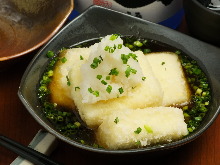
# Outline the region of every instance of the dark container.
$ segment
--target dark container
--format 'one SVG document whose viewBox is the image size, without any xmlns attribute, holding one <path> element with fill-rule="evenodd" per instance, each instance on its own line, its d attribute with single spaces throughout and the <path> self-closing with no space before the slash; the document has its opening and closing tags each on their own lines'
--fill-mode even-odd
<svg viewBox="0 0 220 165">
<path fill-rule="evenodd" d="M 204 6 L 197 0 L 184 0 L 183 7 L 184 5 L 185 15 L 186 19 L 189 30 L 192 35 L 197 38 L 206 42 L 213 44 L 217 46 L 220 46 L 220 13 L 216 11 L 211 10 Z"/>
<path fill-rule="evenodd" d="M 92 6 L 82 14 L 68 24 L 51 39 L 36 55 L 32 60 L 25 72 L 21 81 L 18 93 L 20 99 L 30 113 L 46 130 L 65 142 L 76 147 L 90 152 L 114 155 L 135 155 L 144 154 L 145 157 L 151 157 L 166 154 L 181 146 L 194 140 L 204 133 L 208 129 L 218 116 L 220 109 L 220 67 L 219 63 L 220 59 L 220 49 L 212 45 L 203 42 L 169 28 L 134 17 L 126 14 L 101 7 L 96 6 Z M 83 144 L 64 136 L 56 130 L 54 126 L 45 117 L 41 109 L 37 94 L 37 86 L 44 70 L 47 65 L 49 60 L 46 56 L 46 54 L 49 50 L 56 52 L 60 50 L 60 48 L 72 46 L 73 45 L 88 40 L 105 36 L 106 35 L 117 33 L 124 35 L 131 35 L 138 36 L 142 38 L 149 38 L 167 44 L 176 48 L 176 50 L 180 50 L 196 60 L 206 73 L 210 80 L 210 84 L 212 88 L 212 101 L 210 108 L 198 129 L 188 136 L 180 140 L 171 143 L 143 148 L 123 150 L 109 150 L 86 145 Z"/>
</svg>

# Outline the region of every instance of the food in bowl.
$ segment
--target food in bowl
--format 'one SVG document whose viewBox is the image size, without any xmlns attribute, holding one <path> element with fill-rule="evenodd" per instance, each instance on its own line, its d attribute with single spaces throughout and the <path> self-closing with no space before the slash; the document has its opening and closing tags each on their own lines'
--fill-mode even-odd
<svg viewBox="0 0 220 165">
<path fill-rule="evenodd" d="M 195 130 L 201 122 L 207 111 L 211 97 L 209 84 L 206 76 L 196 62 L 182 52 L 176 50 L 172 47 L 154 40 L 139 39 L 132 36 L 125 36 L 121 37 L 116 34 L 105 36 L 101 40 L 94 40 L 77 45 L 72 48 L 62 49 L 56 55 L 51 51 L 46 55 L 52 58 L 40 82 L 39 91 L 39 97 L 42 104 L 42 109 L 49 120 L 56 125 L 58 130 L 65 135 L 75 139 L 84 144 L 99 146 L 109 149 L 126 149 L 143 147 L 172 142 L 183 138 Z M 78 112 L 80 117 L 87 127 L 82 126 L 74 114 L 74 110 Z"/>
</svg>

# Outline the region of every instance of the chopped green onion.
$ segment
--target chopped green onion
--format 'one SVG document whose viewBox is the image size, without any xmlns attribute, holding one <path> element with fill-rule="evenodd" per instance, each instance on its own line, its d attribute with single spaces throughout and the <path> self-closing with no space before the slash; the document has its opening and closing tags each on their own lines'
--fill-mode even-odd
<svg viewBox="0 0 220 165">
<path fill-rule="evenodd" d="M 110 40 L 114 41 L 114 40 L 118 38 L 119 35 L 117 34 L 112 34 L 110 38 Z"/>
<path fill-rule="evenodd" d="M 81 144 L 85 144 L 85 141 L 84 140 L 80 140 Z"/>
<path fill-rule="evenodd" d="M 193 129 L 192 128 L 188 128 L 189 133 L 190 132 L 193 132 Z"/>
<path fill-rule="evenodd" d="M 101 62 L 101 60 L 96 57 L 93 59 L 93 63 L 89 66 L 93 69 L 94 69 L 98 67 L 98 66 Z"/>
<path fill-rule="evenodd" d="M 43 86 L 40 86 L 39 90 L 42 92 L 46 92 L 47 91 L 47 87 L 45 85 L 41 85 Z"/>
<path fill-rule="evenodd" d="M 71 83 L 68 76 L 66 76 L 67 81 L 67 85 L 70 86 L 71 84 Z"/>
<path fill-rule="evenodd" d="M 119 122 L 119 118 L 117 116 L 114 121 L 116 124 Z"/>
<path fill-rule="evenodd" d="M 118 72 L 117 68 L 113 68 L 112 70 L 111 68 L 109 75 L 113 75 L 117 76 L 119 74 L 119 70 Z"/>
<path fill-rule="evenodd" d="M 134 133 L 139 134 L 142 130 L 139 126 L 134 132 Z"/>
<path fill-rule="evenodd" d="M 98 57 L 102 60 L 100 61 L 103 61 L 103 59 L 101 55 Z"/>
<path fill-rule="evenodd" d="M 137 57 L 137 55 L 132 53 L 129 53 L 130 58 L 131 57 L 138 62 Z"/>
<path fill-rule="evenodd" d="M 182 109 L 184 110 L 182 111 L 188 110 L 188 106 L 184 106 Z"/>
<path fill-rule="evenodd" d="M 53 75 L 53 70 L 49 70 L 47 73 L 48 77 L 52 77 Z"/>
<path fill-rule="evenodd" d="M 109 46 L 107 46 L 103 49 L 106 51 L 110 50 L 109 49 Z"/>
<path fill-rule="evenodd" d="M 141 141 L 139 140 L 135 142 L 136 145 L 141 146 Z"/>
<path fill-rule="evenodd" d="M 162 62 L 161 65 L 164 65 L 165 63 L 166 62 Z"/>
<path fill-rule="evenodd" d="M 99 96 L 99 92 L 97 91 L 93 91 L 93 93 L 91 93 L 97 97 Z"/>
<path fill-rule="evenodd" d="M 142 47 L 143 45 L 140 41 L 136 41 L 135 40 L 134 45 L 138 47 Z"/>
<path fill-rule="evenodd" d="M 189 117 L 191 116 L 187 113 L 183 113 L 183 114 L 185 118 Z"/>
<path fill-rule="evenodd" d="M 144 49 L 143 52 L 145 54 L 151 53 L 151 50 L 149 49 Z"/>
<path fill-rule="evenodd" d="M 54 52 L 52 51 L 48 51 L 46 55 L 49 59 L 50 58 L 54 56 Z"/>
<path fill-rule="evenodd" d="M 121 49 L 122 48 L 122 44 L 118 44 L 118 49 Z"/>
<path fill-rule="evenodd" d="M 110 80 L 110 76 L 106 76 L 106 80 Z"/>
<path fill-rule="evenodd" d="M 202 119 L 202 117 L 195 117 L 196 122 L 197 121 L 201 121 Z"/>
<path fill-rule="evenodd" d="M 75 91 L 78 89 L 80 89 L 80 87 L 75 87 Z"/>
<path fill-rule="evenodd" d="M 204 103 L 206 104 L 204 105 L 209 105 L 209 101 L 208 101 Z"/>
<path fill-rule="evenodd" d="M 80 60 L 84 60 L 83 56 L 81 54 L 80 56 Z"/>
<path fill-rule="evenodd" d="M 102 76 L 103 75 L 97 75 L 96 78 L 100 80 L 101 80 Z"/>
<path fill-rule="evenodd" d="M 110 94 L 112 90 L 112 86 L 110 85 L 108 85 L 106 89 L 106 91 Z"/>
<path fill-rule="evenodd" d="M 93 91 L 91 87 L 89 88 L 88 89 L 89 93 L 91 93 L 97 97 L 99 96 L 99 92 L 97 91 Z"/>
<path fill-rule="evenodd" d="M 110 52 L 108 53 L 113 53 L 115 51 L 116 47 L 114 44 L 114 47 L 106 46 L 104 49 L 104 50 Z"/>
<path fill-rule="evenodd" d="M 146 79 L 146 77 L 142 77 L 142 80 L 145 81 Z"/>
<path fill-rule="evenodd" d="M 109 53 L 113 53 L 115 50 L 115 49 L 111 47 L 109 50 Z"/>
<path fill-rule="evenodd" d="M 180 55 L 181 53 L 178 49 L 175 53 L 175 54 Z"/>
<path fill-rule="evenodd" d="M 63 121 L 63 117 L 62 116 L 58 116 L 57 119 L 60 123 L 61 122 Z"/>
<path fill-rule="evenodd" d="M 82 124 L 76 121 L 74 124 L 75 126 L 79 128 L 81 125 Z"/>
<path fill-rule="evenodd" d="M 67 61 L 66 57 L 62 57 L 61 60 L 62 63 L 65 63 Z"/>
<path fill-rule="evenodd" d="M 149 133 L 153 133 L 153 132 L 152 128 L 146 125 L 144 125 L 145 130 Z"/>
<path fill-rule="evenodd" d="M 132 68 L 128 65 L 126 70 L 125 73 L 126 77 L 128 78 L 129 77 L 131 73 L 136 74 L 137 70 L 136 70 Z"/>
<path fill-rule="evenodd" d="M 127 54 L 129 55 L 121 54 L 121 58 L 123 62 L 123 64 L 127 64 L 128 61 L 130 57 L 131 57 L 138 62 L 137 55 L 132 53 Z"/>
<path fill-rule="evenodd" d="M 123 62 L 123 64 L 127 64 L 128 60 L 130 57 L 129 55 L 121 54 L 121 58 Z"/>
<path fill-rule="evenodd" d="M 124 91 L 122 87 L 118 89 L 120 94 L 122 94 Z"/>
<path fill-rule="evenodd" d="M 134 47 L 134 46 L 130 44 L 126 46 L 130 49 L 133 49 Z"/>
<path fill-rule="evenodd" d="M 107 85 L 107 82 L 103 80 L 101 82 L 102 84 Z"/>
<path fill-rule="evenodd" d="M 197 95 L 201 95 L 202 91 L 203 90 L 199 88 L 197 89 L 195 94 Z"/>
<path fill-rule="evenodd" d="M 93 91 L 91 87 L 87 89 L 89 90 L 88 91 L 91 93 L 93 93 Z"/>
</svg>

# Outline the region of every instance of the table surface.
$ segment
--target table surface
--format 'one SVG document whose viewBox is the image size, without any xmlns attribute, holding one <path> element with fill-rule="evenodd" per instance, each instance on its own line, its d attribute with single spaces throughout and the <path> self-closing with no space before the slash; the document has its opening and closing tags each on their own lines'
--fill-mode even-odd
<svg viewBox="0 0 220 165">
<path fill-rule="evenodd" d="M 219 116 L 209 129 L 197 139 L 194 141 L 181 147 L 166 155 L 158 156 L 155 158 L 149 158 L 147 155 L 137 156 L 117 157 L 112 155 L 101 155 L 96 153 L 92 153 L 78 149 L 59 140 L 58 146 L 50 156 L 53 159 L 66 165 L 77 164 L 83 165 L 94 164 L 125 164 L 133 162 L 136 163 L 143 162 L 149 164 L 153 164 L 186 165 L 220 165 L 220 118 Z M 25 108 L 17 96 L 17 92 L 22 75 L 30 60 L 31 59 L 22 59 L 21 61 L 16 63 L 10 69 L 0 72 L 0 133 L 13 139 L 27 146 L 40 129 L 44 128 L 38 124 Z M 0 146 L 0 165 L 6 165 L 11 163 L 17 156 L 16 154 Z M 191 35 L 188 31 L 185 19 L 183 19 L 182 24 L 176 29 L 179 31 Z"/>
</svg>

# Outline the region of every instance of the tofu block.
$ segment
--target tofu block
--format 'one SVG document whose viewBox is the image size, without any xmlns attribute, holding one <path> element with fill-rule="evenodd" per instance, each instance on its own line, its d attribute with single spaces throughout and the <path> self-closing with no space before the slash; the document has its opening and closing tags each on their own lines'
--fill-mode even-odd
<svg viewBox="0 0 220 165">
<path fill-rule="evenodd" d="M 80 71 L 80 65 L 73 64 L 75 67 L 69 73 L 72 91 L 71 94 L 77 108 L 82 119 L 89 127 L 94 129 L 98 127 L 102 122 L 104 117 L 121 110 L 126 109 L 131 109 L 151 107 L 160 106 L 162 103 L 163 93 L 161 89 L 160 85 L 158 81 L 155 77 L 153 73 L 150 65 L 146 59 L 145 55 L 141 52 L 135 52 L 138 57 L 139 62 L 143 72 L 143 75 L 147 78 L 139 85 L 133 88 L 128 96 L 124 96 L 107 100 L 97 102 L 92 104 L 84 103 L 82 101 L 82 96 L 79 90 L 74 90 L 75 87 L 81 87 L 80 85 L 82 81 L 82 77 Z M 80 61 L 74 60 L 75 63 L 79 63 Z"/>
<path fill-rule="evenodd" d="M 73 68 L 77 68 L 82 65 L 83 62 L 84 64 L 84 61 L 80 60 L 80 55 L 82 54 L 85 59 L 88 58 L 90 50 L 91 49 L 85 48 L 78 48 L 76 49 L 67 49 L 62 51 L 59 56 L 61 59 L 65 57 L 66 58 L 66 62 L 63 63 L 61 60 L 58 61 L 54 70 L 52 83 L 51 81 L 49 88 L 49 89 L 51 92 L 51 102 L 57 103 L 57 104 L 67 108 L 74 109 L 76 108 L 74 102 L 74 101 L 71 96 L 71 89 L 67 84 L 67 78 L 69 71 Z"/>
<path fill-rule="evenodd" d="M 190 90 L 183 71 L 180 60 L 179 59 L 177 54 L 170 52 L 161 52 L 157 53 L 151 53 L 146 55 L 146 57 L 150 64 L 155 76 L 159 81 L 161 86 L 164 93 L 163 97 L 163 101 L 162 105 L 165 106 L 176 106 L 183 104 L 183 105 L 189 103 L 191 95 Z"/>
<path fill-rule="evenodd" d="M 121 111 L 118 111 L 109 115 L 105 117 L 102 123 L 99 127 L 96 133 L 97 140 L 99 145 L 103 146 L 105 148 L 114 150 L 121 149 L 126 149 L 135 148 L 143 146 L 148 146 L 161 143 L 166 143 L 174 141 L 179 139 L 188 134 L 187 126 L 185 122 L 184 123 L 184 118 L 182 110 L 178 108 L 170 107 L 156 107 L 152 108 L 138 109 L 134 110 L 130 109 L 125 109 Z"/>
</svg>

